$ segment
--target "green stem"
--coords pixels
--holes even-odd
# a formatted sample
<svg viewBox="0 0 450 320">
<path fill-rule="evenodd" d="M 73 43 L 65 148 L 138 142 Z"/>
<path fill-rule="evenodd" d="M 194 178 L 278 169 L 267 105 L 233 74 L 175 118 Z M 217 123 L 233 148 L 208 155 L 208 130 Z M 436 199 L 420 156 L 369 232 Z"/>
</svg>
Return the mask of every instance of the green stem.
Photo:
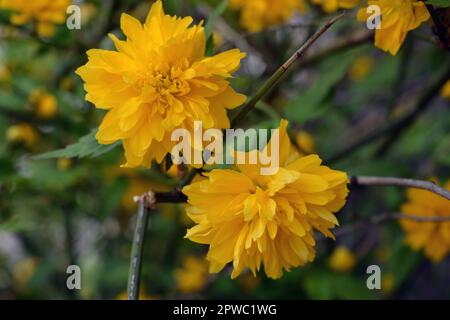
<svg viewBox="0 0 450 320">
<path fill-rule="evenodd" d="M 139 204 L 135 230 L 132 248 L 128 282 L 128 293 L 127 291 L 128 300 L 139 300 L 140 279 L 142 263 L 143 251 L 143 245 L 149 218 L 149 208 L 146 208 L 144 199 L 141 197 Z"/>
<path fill-rule="evenodd" d="M 235 127 L 255 106 L 257 102 L 263 98 L 278 82 L 280 79 L 291 66 L 295 62 L 300 58 L 303 57 L 304 53 L 316 42 L 318 38 L 328 30 L 334 23 L 344 16 L 344 13 L 333 18 L 329 21 L 306 41 L 284 64 L 280 66 L 276 72 L 272 75 L 256 93 L 246 104 L 240 111 L 232 121 L 231 127 Z"/>
</svg>

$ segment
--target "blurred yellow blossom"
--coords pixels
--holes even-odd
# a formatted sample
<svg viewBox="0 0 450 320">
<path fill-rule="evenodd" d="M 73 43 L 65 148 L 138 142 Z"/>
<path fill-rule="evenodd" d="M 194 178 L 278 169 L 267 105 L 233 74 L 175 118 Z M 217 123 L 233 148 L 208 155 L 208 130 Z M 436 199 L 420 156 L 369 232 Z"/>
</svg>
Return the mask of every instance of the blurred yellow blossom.
<svg viewBox="0 0 450 320">
<path fill-rule="evenodd" d="M 97 7 L 93 4 L 91 3 L 84 3 L 80 5 L 81 13 L 81 25 L 85 25 L 90 22 L 92 18 L 96 15 L 97 11 Z"/>
<path fill-rule="evenodd" d="M 29 147 L 35 144 L 38 139 L 38 134 L 34 127 L 26 123 L 21 123 L 9 127 L 6 132 L 6 137 L 8 141 L 13 142 L 20 142 L 24 144 Z"/>
<path fill-rule="evenodd" d="M 214 49 L 215 47 L 217 49 L 221 47 L 224 42 L 224 40 L 222 34 L 216 31 L 214 31 L 213 33 L 213 37 Z"/>
<path fill-rule="evenodd" d="M 408 32 L 417 28 L 424 22 L 428 20 L 430 16 L 424 2 L 416 0 L 368 0 L 368 6 L 375 5 L 379 7 L 381 11 L 381 23 L 380 28 L 375 30 L 375 46 L 394 55 L 396 55 L 404 41 Z M 364 7 L 359 10 L 357 17 L 359 21 L 366 22 L 372 14 L 367 12 L 367 7 Z"/>
<path fill-rule="evenodd" d="M 71 167 L 72 161 L 71 159 L 67 158 L 61 158 L 57 159 L 57 166 L 58 170 L 63 171 L 65 171 Z"/>
<path fill-rule="evenodd" d="M 421 222 L 408 219 L 401 219 L 400 224 L 405 233 L 406 239 L 406 243 L 410 245 L 414 250 L 424 249 L 425 255 L 434 262 L 439 262 L 446 257 L 450 250 L 450 221 L 438 222 Z M 432 192 L 424 190 L 411 188 L 407 190 L 407 202 L 401 206 L 402 213 L 423 217 L 450 217 L 450 201 Z M 450 191 L 450 180 L 443 186 Z"/>
<path fill-rule="evenodd" d="M 441 96 L 447 99 L 450 99 L 450 80 L 448 80 L 444 85 L 442 89 L 440 95 L 441 93 Z"/>
<path fill-rule="evenodd" d="M 21 260 L 14 265 L 12 273 L 13 279 L 15 284 L 19 286 L 24 286 L 31 278 L 34 274 L 37 266 L 38 264 L 38 259 L 34 257 L 28 257 Z"/>
<path fill-rule="evenodd" d="M 244 290 L 248 292 L 250 292 L 254 289 L 259 286 L 260 282 L 261 282 L 259 277 L 249 273 L 246 274 L 239 277 L 239 283 Z"/>
<path fill-rule="evenodd" d="M 376 258 L 382 262 L 387 262 L 391 254 L 391 251 L 389 246 L 385 244 L 381 244 L 383 245 L 378 246 L 375 251 L 374 254 Z"/>
<path fill-rule="evenodd" d="M 394 277 L 392 273 L 387 273 L 387 274 L 382 276 L 381 281 L 381 290 L 386 294 L 387 294 L 391 293 L 394 287 Z"/>
<path fill-rule="evenodd" d="M 331 13 L 335 12 L 339 9 L 350 9 L 355 7 L 359 4 L 360 0 L 312 0 L 312 4 L 320 5 L 325 12 L 327 13 Z"/>
<path fill-rule="evenodd" d="M 331 269 L 338 272 L 347 272 L 353 270 L 357 262 L 357 258 L 348 248 L 343 246 L 339 246 L 334 250 L 329 259 L 328 263 Z"/>
<path fill-rule="evenodd" d="M 188 231 L 186 237 L 195 242 L 210 245 L 207 257 L 210 263 L 210 272 L 219 272 L 228 263 L 233 262 L 232 278 L 236 277 L 247 267 L 255 274 L 263 264 L 266 275 L 271 278 L 280 278 L 283 274 L 283 269 L 287 271 L 294 267 L 303 265 L 313 260 L 315 256 L 314 229 L 329 237 L 335 238 L 329 229 L 334 228 L 338 223 L 335 213 L 340 210 L 345 203 L 348 190 L 347 185 L 348 179 L 345 172 L 333 170 L 321 164 L 322 160 L 316 154 L 300 158 L 291 147 L 287 131 L 287 120 L 281 120 L 280 129 L 272 138 L 278 134 L 280 167 L 277 173 L 272 175 L 260 175 L 261 165 L 237 165 L 238 171 L 226 169 L 216 169 L 204 174 L 206 178 L 185 187 L 182 192 L 188 196 L 187 214 L 197 224 Z M 271 148 L 272 139 L 266 147 Z"/>
<path fill-rule="evenodd" d="M 233 109 L 244 103 L 247 97 L 234 91 L 227 80 L 240 66 L 240 60 L 246 55 L 237 49 L 231 50 L 209 57 L 205 57 L 205 34 L 203 25 L 191 25 L 192 17 L 179 18 L 165 15 L 160 0 L 153 4 L 144 25 L 130 15 L 122 14 L 120 27 L 127 37 L 126 41 L 119 40 L 114 35 L 110 35 L 118 51 L 95 49 L 87 51 L 89 62 L 75 71 L 85 81 L 86 99 L 98 108 L 109 110 L 100 125 L 96 138 L 102 144 L 111 144 L 121 139 L 124 147 L 127 167 L 149 166 L 154 158 L 159 164 L 177 143 L 170 139 L 173 129 L 184 128 L 193 133 L 194 120 L 202 121 L 203 128 L 228 128 L 230 124 L 226 109 Z"/>
<path fill-rule="evenodd" d="M 11 74 L 9 70 L 6 65 L 0 64 L 0 81 L 9 81 L 11 77 Z"/>
<path fill-rule="evenodd" d="M 175 270 L 174 275 L 177 287 L 180 292 L 185 293 L 192 293 L 200 291 L 207 283 L 208 275 L 208 268 L 207 264 L 205 260 L 194 256 L 188 256 L 183 260 L 182 267 Z"/>
<path fill-rule="evenodd" d="M 299 131 L 301 132 L 297 133 L 295 137 L 296 143 L 300 150 L 300 152 L 302 156 L 315 153 L 316 151 L 315 143 L 313 138 L 311 134 L 310 134 L 305 131 Z"/>
<path fill-rule="evenodd" d="M 30 97 L 29 95 L 29 100 L 33 107 L 35 113 L 37 117 L 44 119 L 48 119 L 53 117 L 57 113 L 58 107 L 56 98 L 52 95 L 46 91 L 38 89 L 31 92 Z"/>
<path fill-rule="evenodd" d="M 252 32 L 258 32 L 265 28 L 289 21 L 295 12 L 306 12 L 306 5 L 304 0 L 231 0 L 230 3 L 231 7 L 236 10 L 240 10 L 240 22 L 243 27 Z"/>
<path fill-rule="evenodd" d="M 62 79 L 59 85 L 60 85 L 60 88 L 66 91 L 69 91 L 73 89 L 74 85 L 74 81 L 72 77 L 68 76 Z"/>
<path fill-rule="evenodd" d="M 45 37 L 51 37 L 54 33 L 55 25 L 64 23 L 66 18 L 66 13 L 67 7 L 71 4 L 71 0 L 0 0 L 0 8 L 7 9 L 13 11 L 13 15 L 11 17 L 11 23 L 15 25 L 24 25 L 30 22 L 35 22 L 37 26 L 37 31 L 40 36 Z"/>
<path fill-rule="evenodd" d="M 351 65 L 349 71 L 349 79 L 355 82 L 359 81 L 363 79 L 373 70 L 374 66 L 374 60 L 372 57 L 368 56 L 364 56 L 362 57 L 358 57 Z"/>
</svg>

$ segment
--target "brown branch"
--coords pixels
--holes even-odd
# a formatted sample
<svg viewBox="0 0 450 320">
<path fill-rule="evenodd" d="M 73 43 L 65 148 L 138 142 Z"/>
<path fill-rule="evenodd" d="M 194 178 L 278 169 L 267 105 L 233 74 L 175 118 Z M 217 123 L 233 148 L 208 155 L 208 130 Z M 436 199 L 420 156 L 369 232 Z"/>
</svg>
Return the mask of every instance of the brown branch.
<svg viewBox="0 0 450 320">
<path fill-rule="evenodd" d="M 334 236 L 339 237 L 351 233 L 353 233 L 363 228 L 379 224 L 391 220 L 399 220 L 404 219 L 411 220 L 419 222 L 450 222 L 450 216 L 420 216 L 401 213 L 383 213 L 374 215 L 367 219 L 361 220 L 348 225 L 343 226 L 333 232 Z M 328 239 L 322 235 L 316 240 L 321 241 Z"/>
<path fill-rule="evenodd" d="M 361 185 L 372 186 L 376 185 L 383 186 L 398 186 L 416 188 L 430 191 L 443 197 L 450 201 L 450 191 L 447 190 L 430 181 L 417 180 L 391 177 L 379 177 L 359 176 L 355 176 L 350 179 L 352 185 Z"/>
</svg>

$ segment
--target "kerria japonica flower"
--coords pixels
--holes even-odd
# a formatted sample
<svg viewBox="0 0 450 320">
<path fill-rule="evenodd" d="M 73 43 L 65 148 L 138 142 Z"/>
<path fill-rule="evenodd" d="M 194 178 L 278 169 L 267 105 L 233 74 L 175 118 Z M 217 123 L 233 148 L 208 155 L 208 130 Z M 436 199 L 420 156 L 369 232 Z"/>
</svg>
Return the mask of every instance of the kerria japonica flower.
<svg viewBox="0 0 450 320">
<path fill-rule="evenodd" d="M 406 235 L 406 243 L 410 245 L 414 250 L 424 249 L 425 255 L 434 262 L 440 262 L 447 256 L 450 251 L 450 221 L 416 221 L 409 219 L 401 219 L 400 224 Z M 450 217 L 450 201 L 441 196 L 425 190 L 411 188 L 407 190 L 407 202 L 401 206 L 401 210 L 403 213 L 421 217 Z M 450 180 L 444 185 L 445 189 L 450 190 Z"/>
<path fill-rule="evenodd" d="M 233 267 L 232 278 L 237 277 L 243 270 L 249 268 L 254 275 L 264 264 L 264 270 L 267 276 L 274 279 L 279 278 L 283 275 L 283 269 L 289 272 L 292 267 L 302 266 L 315 258 L 315 248 L 314 229 L 333 239 L 334 237 L 330 230 L 339 224 L 335 215 L 345 204 L 348 191 L 347 185 L 348 179 L 345 172 L 337 171 L 321 165 L 321 160 L 317 155 L 299 156 L 292 147 L 287 132 L 287 120 L 282 120 L 278 131 L 280 167 L 274 175 L 260 175 L 260 164 L 252 164 L 236 165 L 236 170 L 228 169 L 216 169 L 206 173 L 204 178 L 183 188 L 183 192 L 188 198 L 187 215 L 197 224 L 188 231 L 186 237 L 195 242 L 209 245 L 207 259 L 210 263 L 210 272 L 217 273 L 232 261 Z M 261 152 L 255 149 L 251 152 Z"/>
<path fill-rule="evenodd" d="M 269 27 L 289 21 L 296 12 L 306 12 L 307 7 L 304 0 L 230 0 L 230 7 L 236 10 L 240 10 L 240 22 L 243 27 L 252 32 L 257 32 Z"/>
<path fill-rule="evenodd" d="M 350 9 L 355 7 L 359 4 L 360 0 L 312 0 L 311 2 L 316 5 L 320 5 L 323 10 L 327 13 L 330 13 L 335 12 L 339 9 Z"/>
<path fill-rule="evenodd" d="M 111 51 L 96 49 L 87 51 L 89 61 L 75 72 L 85 81 L 86 99 L 98 108 L 108 110 L 99 128 L 96 138 L 102 144 L 109 144 L 121 140 L 124 146 L 127 167 L 150 166 L 152 159 L 161 163 L 176 143 L 171 140 L 171 133 L 176 128 L 184 128 L 192 132 L 195 119 L 201 121 L 204 128 L 229 128 L 230 124 L 226 109 L 236 108 L 246 100 L 245 96 L 234 91 L 227 80 L 240 67 L 240 60 L 246 55 L 237 49 L 230 50 L 210 57 L 205 57 L 205 32 L 202 24 L 191 26 L 193 19 L 189 17 L 181 18 L 164 14 L 161 1 L 156 1 L 152 6 L 144 24 L 124 13 L 121 18 L 121 28 L 128 39 L 122 41 L 110 34 L 117 51 Z"/>
<path fill-rule="evenodd" d="M 440 93 L 440 95 L 444 98 L 448 100 L 450 100 L 450 80 L 448 80 L 444 85 L 441 90 Z"/>
<path fill-rule="evenodd" d="M 424 22 L 428 20 L 430 16 L 424 2 L 415 0 L 368 0 L 368 6 L 379 6 L 381 17 L 381 23 L 375 33 L 375 46 L 395 56 L 405 40 L 406 36 L 408 32 L 417 28 Z M 367 12 L 367 7 L 363 7 L 359 11 L 357 16 L 358 20 L 366 22 L 373 13 L 372 11 Z"/>
<path fill-rule="evenodd" d="M 36 25 L 36 29 L 38 34 L 43 37 L 50 37 L 54 34 L 55 26 L 56 25 L 65 23 L 67 7 L 71 5 L 72 1 L 70 0 L 0 0 L 0 9 L 4 9 L 11 10 L 13 13 L 11 17 L 11 23 L 15 25 L 24 25 L 33 21 Z"/>
</svg>

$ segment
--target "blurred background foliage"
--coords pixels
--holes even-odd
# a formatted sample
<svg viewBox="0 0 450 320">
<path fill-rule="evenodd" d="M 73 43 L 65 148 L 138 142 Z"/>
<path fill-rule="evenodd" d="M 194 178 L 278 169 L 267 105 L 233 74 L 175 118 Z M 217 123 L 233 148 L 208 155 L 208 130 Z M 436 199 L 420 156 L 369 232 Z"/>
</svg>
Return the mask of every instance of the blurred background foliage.
<svg viewBox="0 0 450 320">
<path fill-rule="evenodd" d="M 0 299 L 124 299 L 136 206 L 131 198 L 149 189 L 167 192 L 177 185 L 179 172 L 174 166 L 169 172 L 155 165 L 149 170 L 121 169 L 122 153 L 120 146 L 98 146 L 90 133 L 99 123 L 103 113 L 85 102 L 82 82 L 73 71 L 86 61 L 86 50 L 93 47 L 112 48 L 112 43 L 105 35 L 110 32 L 120 35 L 119 20 L 121 12 L 127 12 L 143 20 L 152 1 L 131 0 L 111 1 L 82 1 L 82 30 L 70 30 L 60 24 L 51 38 L 39 38 L 31 25 L 11 26 L 8 11 L 0 12 Z M 145 247 L 141 298 L 152 299 L 178 298 L 373 299 L 404 298 L 450 298 L 450 259 L 435 265 L 404 244 L 404 236 L 396 221 L 354 224 L 384 212 L 397 212 L 405 198 L 403 189 L 393 188 L 353 188 L 346 206 L 338 215 L 342 228 L 350 226 L 350 231 L 338 236 L 336 241 L 318 239 L 318 256 L 312 264 L 294 270 L 277 281 L 247 274 L 231 281 L 228 272 L 208 276 L 204 247 L 183 239 L 189 220 L 184 214 L 183 205 L 169 204 L 159 205 L 151 219 Z M 434 44 L 429 24 L 412 32 L 398 55 L 392 56 L 376 49 L 370 39 L 299 65 L 247 118 L 244 126 L 275 127 L 281 115 L 290 120 L 300 146 L 308 153 L 315 151 L 325 159 L 332 159 L 340 150 L 410 111 L 422 93 L 450 64 L 448 53 Z M 333 162 L 333 166 L 352 175 L 377 175 L 420 178 L 438 177 L 443 182 L 450 176 L 450 121 L 448 100 L 436 96 L 430 107 L 395 137 L 386 134 L 356 150 L 346 153 Z M 221 51 L 243 43 L 249 55 L 232 84 L 237 90 L 250 96 L 319 25 L 310 22 L 322 20 L 328 16 L 312 4 L 308 13 L 293 18 L 300 25 L 274 28 L 250 34 L 240 27 L 238 14 L 221 1 L 205 0 L 164 0 L 165 12 L 207 21 L 217 13 L 209 27 L 215 33 L 209 42 L 210 52 Z M 366 29 L 352 15 L 339 23 L 319 41 L 313 51 L 317 52 Z M 80 264 L 82 271 L 82 291 L 67 291 L 65 284 L 68 264 Z M 366 267 L 372 264 L 381 265 L 383 290 L 369 291 L 366 287 Z M 65 147 L 78 141 L 84 135 L 84 142 L 56 155 L 58 159 L 36 160 L 33 156 Z M 387 139 L 395 139 L 390 147 L 379 149 Z M 66 157 L 84 153 L 91 155 L 84 159 Z"/>
</svg>

